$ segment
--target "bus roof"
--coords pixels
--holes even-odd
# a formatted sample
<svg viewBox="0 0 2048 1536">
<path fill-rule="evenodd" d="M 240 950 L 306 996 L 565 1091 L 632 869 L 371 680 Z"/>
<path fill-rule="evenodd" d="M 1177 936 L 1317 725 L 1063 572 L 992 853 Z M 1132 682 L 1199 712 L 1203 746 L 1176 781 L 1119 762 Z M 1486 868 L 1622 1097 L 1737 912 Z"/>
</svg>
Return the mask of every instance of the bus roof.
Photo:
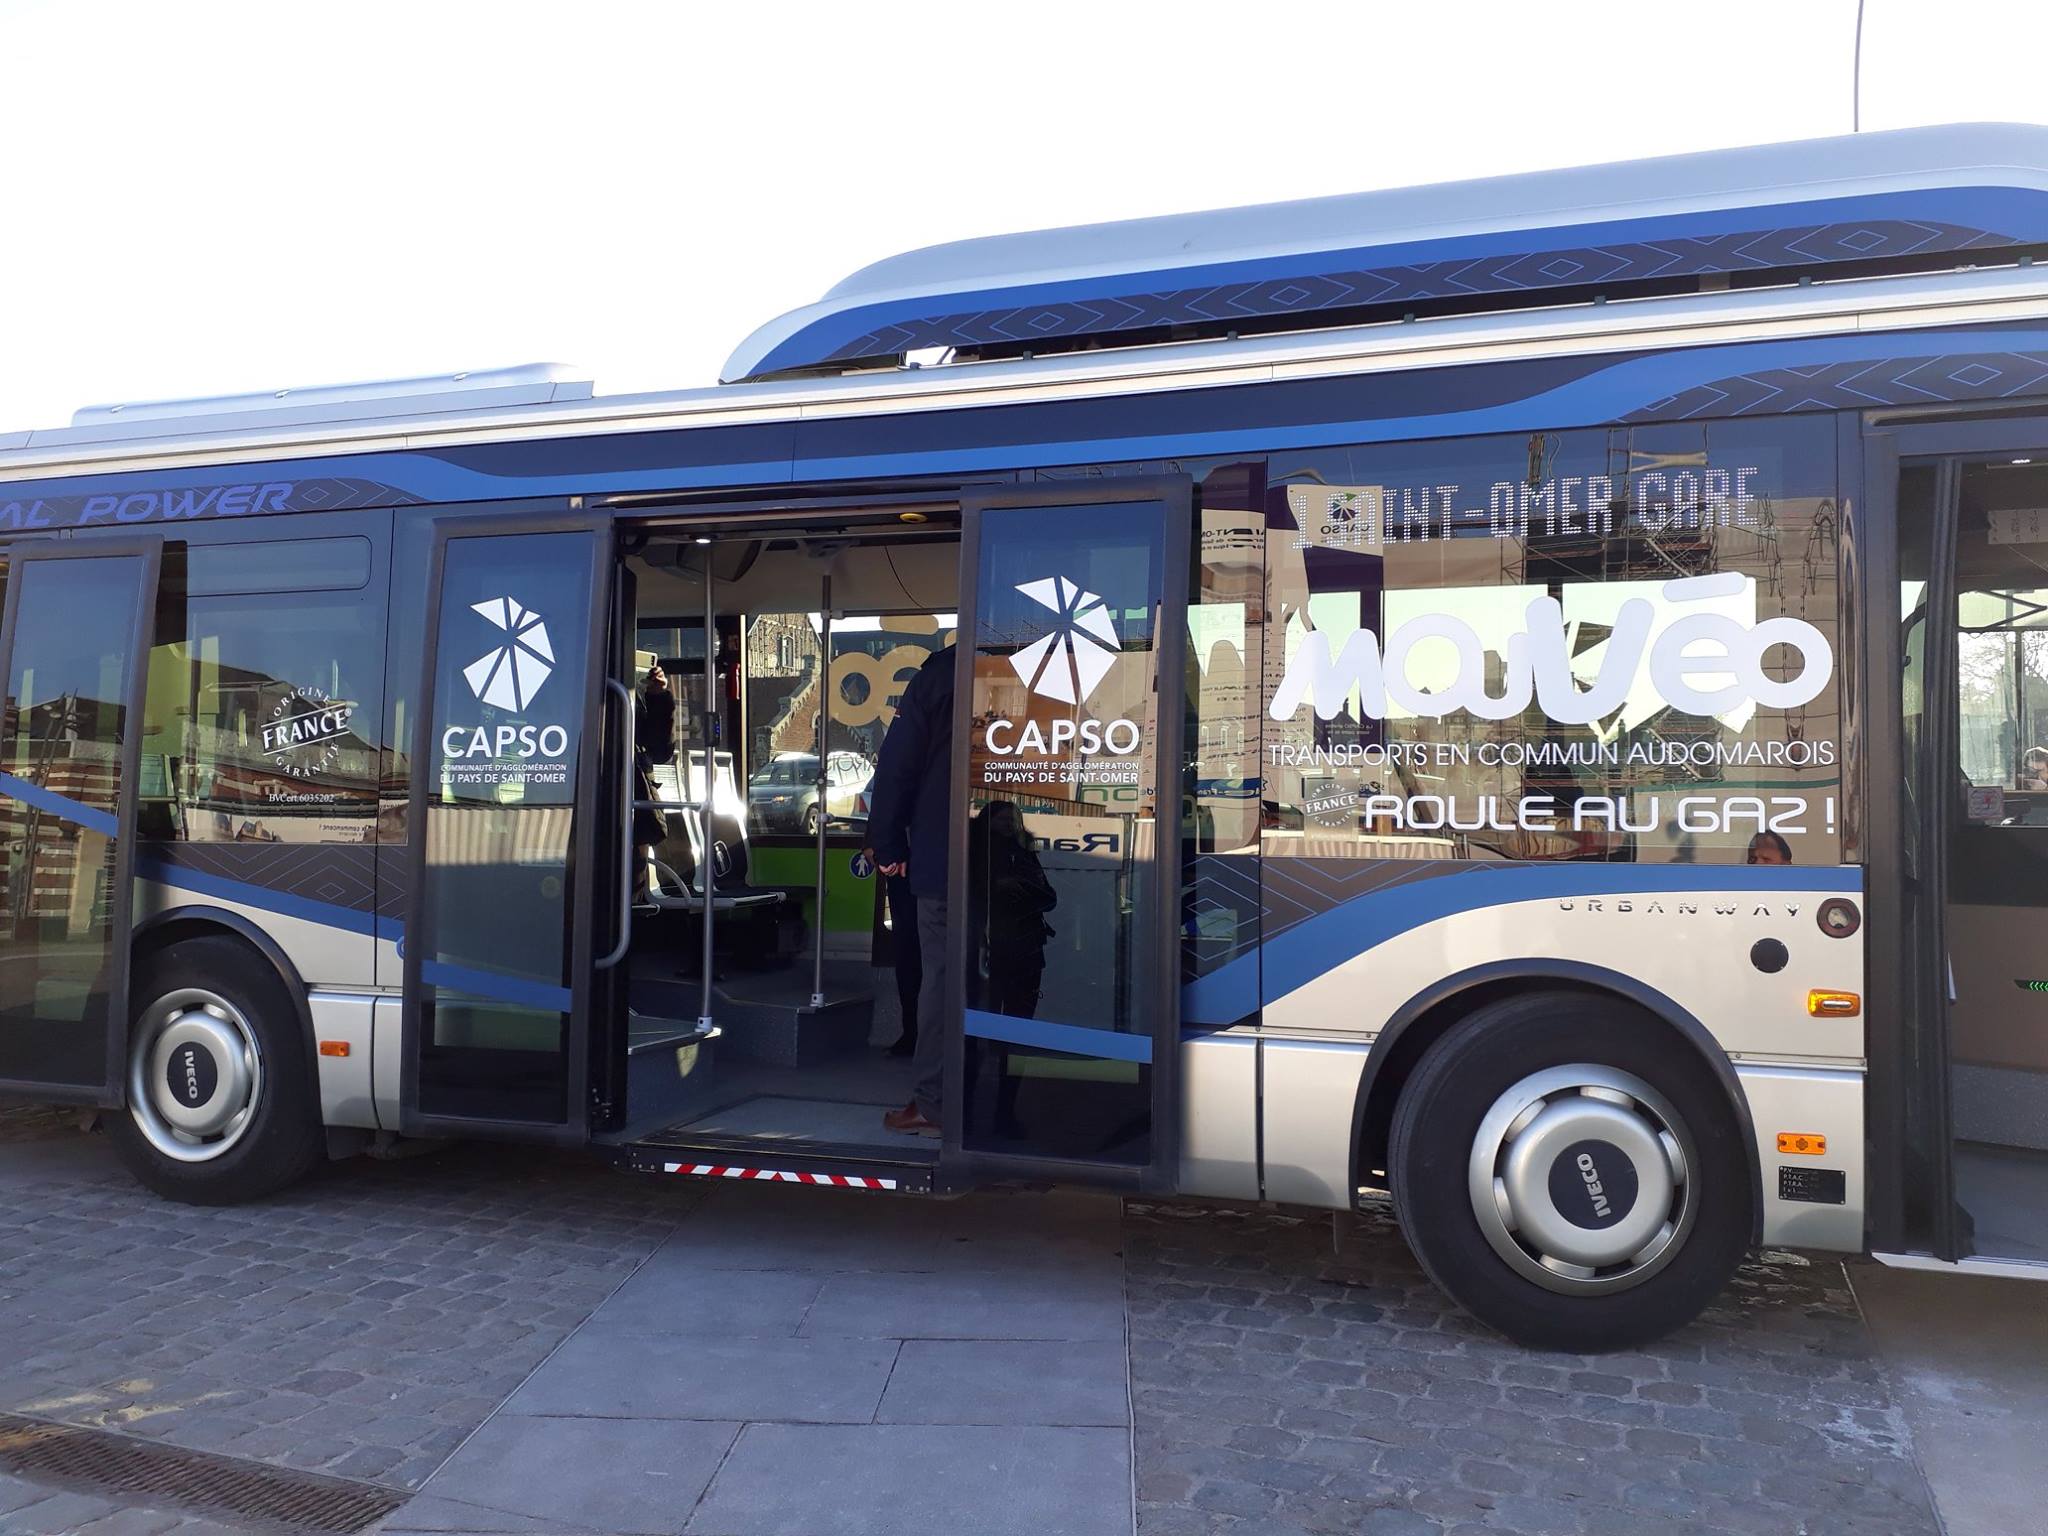
<svg viewBox="0 0 2048 1536">
<path fill-rule="evenodd" d="M 1915 128 L 964 240 L 893 256 L 853 273 L 817 303 L 787 313 L 749 335 L 721 370 L 724 382 L 894 360 L 929 348 L 1007 357 L 1116 342 L 1344 324 L 1372 311 L 1540 303 L 1588 289 L 1634 294 L 1764 273 L 1907 270 L 1960 253 L 2048 244 L 2048 126 L 1979 124 Z"/>
<path fill-rule="evenodd" d="M 563 365 L 545 364 L 367 384 L 84 409 L 67 426 L 0 433 L 0 483 L 12 487 L 75 476 L 446 448 L 461 444 L 799 421 L 1046 400 L 1079 393 L 1139 394 L 1345 370 L 1374 372 L 1475 360 L 1659 347 L 1667 334 L 1737 340 L 2043 315 L 2048 305 L 2048 217 L 2048 128 L 1978 125 L 1886 133 L 975 241 L 894 257 L 847 278 L 825 302 L 757 331 L 727 373 L 753 348 L 761 363 L 748 379 L 696 389 L 604 396 Z M 1527 288 L 1490 306 L 1473 298 L 1413 313 L 1314 307 L 1306 278 L 1261 291 L 1296 310 L 1243 328 L 1072 334 L 1031 355 L 962 343 L 947 367 L 775 366 L 773 359 L 908 293 L 932 310 L 996 283 L 1000 261 L 1040 260 L 1039 273 L 1092 271 L 1095 288 L 1145 281 L 1158 290 L 1169 259 L 1214 263 L 1225 248 L 1247 252 L 1256 229 L 1268 252 L 1289 234 L 1299 268 L 1366 238 L 1367 212 L 1382 226 L 1374 251 L 1415 250 L 1427 208 L 1467 208 L 1466 230 L 1439 239 L 1529 243 L 1628 206 L 1637 225 L 1685 218 L 1695 232 L 1655 247 L 1691 275 L 1689 287 Z M 1822 245 L 1788 225 L 1769 236 L 1746 234 L 1765 204 L 1780 213 L 1804 200 L 1840 212 L 1875 200 L 1897 203 L 1886 216 L 1836 221 Z M 1563 282 L 1591 248 L 1454 264 L 1469 287 L 1475 269 Z M 1919 251 L 1873 268 L 1868 261 L 1758 270 L 1732 262 L 1883 249 Z M 1715 238 L 1704 227 L 1714 197 L 1736 233 Z M 1954 205 L 1952 221 L 1935 220 L 1935 199 Z M 1072 254 L 1066 268 L 1047 266 L 1062 247 Z"/>
</svg>

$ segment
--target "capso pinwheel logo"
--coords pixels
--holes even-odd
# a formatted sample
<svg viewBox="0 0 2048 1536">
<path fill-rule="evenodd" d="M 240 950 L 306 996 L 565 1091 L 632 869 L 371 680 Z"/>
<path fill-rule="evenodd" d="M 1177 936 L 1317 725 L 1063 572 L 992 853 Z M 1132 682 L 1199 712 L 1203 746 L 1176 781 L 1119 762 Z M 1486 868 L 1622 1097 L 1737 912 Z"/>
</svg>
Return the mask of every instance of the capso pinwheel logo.
<svg viewBox="0 0 2048 1536">
<path fill-rule="evenodd" d="M 1054 631 L 1011 656 L 1012 667 L 1033 693 L 1072 705 L 1085 701 L 1109 671 L 1122 646 L 1102 599 L 1061 576 L 1018 584 L 1015 590 L 1060 616 Z"/>
<path fill-rule="evenodd" d="M 472 609 L 507 635 L 505 641 L 465 667 L 463 675 L 477 698 L 485 704 L 517 712 L 525 710 L 553 670 L 554 656 L 546 627 L 539 615 L 509 596 L 472 604 Z"/>
</svg>

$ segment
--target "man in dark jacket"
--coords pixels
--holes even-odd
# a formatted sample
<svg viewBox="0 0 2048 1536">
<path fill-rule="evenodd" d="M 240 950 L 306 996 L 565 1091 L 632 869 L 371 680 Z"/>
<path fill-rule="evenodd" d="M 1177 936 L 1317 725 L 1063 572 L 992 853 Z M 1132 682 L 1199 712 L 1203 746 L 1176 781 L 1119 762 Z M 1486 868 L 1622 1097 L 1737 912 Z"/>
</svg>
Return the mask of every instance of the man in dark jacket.
<svg viewBox="0 0 2048 1536">
<path fill-rule="evenodd" d="M 634 793 L 636 801 L 653 801 L 658 795 L 652 776 L 652 767 L 672 763 L 676 755 L 676 700 L 658 659 L 647 668 L 635 716 Z M 647 894 L 651 875 L 650 861 L 655 850 L 667 837 L 666 823 L 656 811 L 642 808 L 634 810 L 634 887 L 636 898 Z"/>
<path fill-rule="evenodd" d="M 933 1135 L 939 1128 L 945 1038 L 943 1024 L 950 956 L 946 907 L 951 792 L 955 649 L 949 645 L 933 654 L 906 687 L 882 744 L 871 788 L 868 830 L 881 874 L 906 877 L 916 902 L 921 969 L 911 1102 L 884 1115 L 884 1126 L 895 1131 Z"/>
</svg>

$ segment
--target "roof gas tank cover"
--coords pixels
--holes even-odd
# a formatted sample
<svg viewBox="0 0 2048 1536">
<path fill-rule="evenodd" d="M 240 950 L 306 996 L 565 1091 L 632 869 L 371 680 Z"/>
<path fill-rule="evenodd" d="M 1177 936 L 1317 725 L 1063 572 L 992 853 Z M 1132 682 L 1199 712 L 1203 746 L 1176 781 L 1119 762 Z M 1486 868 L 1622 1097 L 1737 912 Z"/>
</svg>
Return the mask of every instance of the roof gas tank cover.
<svg viewBox="0 0 2048 1536">
<path fill-rule="evenodd" d="M 933 349 L 980 358 L 1262 331 L 1313 329 L 1380 319 L 1868 275 L 2013 261 L 2048 248 L 2048 126 L 1981 124 L 1908 129 L 974 239 L 896 255 L 852 273 L 819 302 L 778 317 L 746 338 L 720 373 L 725 382 L 888 363 Z"/>
<path fill-rule="evenodd" d="M 103 404 L 84 407 L 74 412 L 66 440 L 76 443 L 234 430 L 241 427 L 275 427 L 316 422 L 357 421 L 592 399 L 593 385 L 576 366 L 558 363 L 531 364 L 362 383 L 283 388 L 219 396 Z"/>
</svg>

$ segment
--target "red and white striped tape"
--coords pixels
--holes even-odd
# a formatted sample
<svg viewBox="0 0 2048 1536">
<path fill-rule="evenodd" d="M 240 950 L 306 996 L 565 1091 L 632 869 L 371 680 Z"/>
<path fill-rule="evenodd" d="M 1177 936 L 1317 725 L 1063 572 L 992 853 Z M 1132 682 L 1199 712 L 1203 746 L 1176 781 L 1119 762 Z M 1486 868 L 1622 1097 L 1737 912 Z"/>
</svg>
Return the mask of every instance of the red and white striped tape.
<svg viewBox="0 0 2048 1536">
<path fill-rule="evenodd" d="M 689 1165 L 669 1161 L 663 1165 L 663 1172 L 708 1177 L 772 1181 L 862 1189 L 893 1190 L 898 1187 L 896 1179 L 704 1164 Z"/>
</svg>

